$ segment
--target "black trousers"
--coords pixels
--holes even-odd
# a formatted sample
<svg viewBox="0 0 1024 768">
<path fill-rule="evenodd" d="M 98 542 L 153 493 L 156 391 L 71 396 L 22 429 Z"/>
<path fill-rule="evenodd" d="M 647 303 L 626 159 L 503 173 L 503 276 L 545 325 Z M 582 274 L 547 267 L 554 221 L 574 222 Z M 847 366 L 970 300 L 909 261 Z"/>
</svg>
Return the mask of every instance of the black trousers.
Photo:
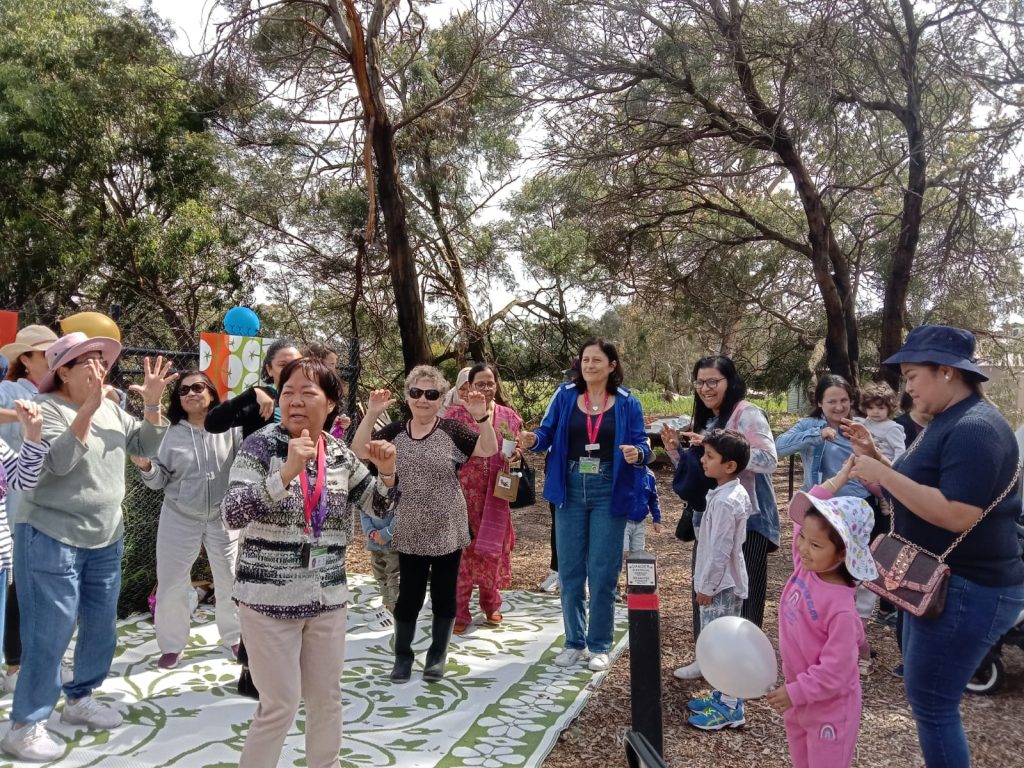
<svg viewBox="0 0 1024 768">
<path fill-rule="evenodd" d="M 456 590 L 462 549 L 440 556 L 427 556 L 399 553 L 400 574 L 399 591 L 394 613 L 396 620 L 404 622 L 415 622 L 424 603 L 428 581 L 429 580 L 433 616 L 443 619 L 456 619 Z"/>
<path fill-rule="evenodd" d="M 748 531 L 742 548 L 747 572 L 748 584 L 748 596 L 743 602 L 741 616 L 760 627 L 763 623 L 767 589 L 767 562 L 768 554 L 776 549 L 769 539 L 756 532 Z M 694 640 L 700 635 L 700 621 L 699 608 L 696 602 L 696 592 L 691 589 L 691 594 Z M 698 542 L 695 540 L 691 563 L 691 583 L 692 583 L 696 560 Z"/>
<path fill-rule="evenodd" d="M 5 614 L 5 624 L 3 642 L 3 648 L 4 658 L 8 666 L 20 666 L 22 648 L 20 636 L 20 614 L 17 600 L 16 587 L 13 583 L 8 587 Z"/>
</svg>

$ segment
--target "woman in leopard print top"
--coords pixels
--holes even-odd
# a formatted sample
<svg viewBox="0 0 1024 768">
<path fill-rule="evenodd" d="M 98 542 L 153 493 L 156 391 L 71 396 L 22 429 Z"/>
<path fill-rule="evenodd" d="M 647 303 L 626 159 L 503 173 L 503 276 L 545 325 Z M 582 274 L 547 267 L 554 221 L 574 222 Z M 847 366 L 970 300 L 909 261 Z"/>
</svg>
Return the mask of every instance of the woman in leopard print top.
<svg viewBox="0 0 1024 768">
<path fill-rule="evenodd" d="M 402 478 L 401 497 L 395 517 L 391 547 L 400 554 L 399 594 L 395 609 L 395 663 L 390 677 L 395 683 L 409 680 L 414 659 L 411 645 L 429 577 L 433 614 L 432 641 L 427 654 L 423 678 L 436 681 L 443 677 L 447 651 L 456 616 L 456 587 L 462 550 L 470 541 L 466 502 L 457 475 L 458 468 L 472 456 L 491 457 L 498 449 L 494 428 L 481 429 L 480 435 L 460 423 L 437 417 L 438 410 L 448 385 L 440 371 L 430 366 L 416 366 L 406 378 L 406 400 L 413 417 L 407 421 L 393 422 L 372 437 L 394 443 L 397 455 L 397 471 Z M 371 392 L 367 412 L 353 440 L 353 450 L 361 457 L 366 449 L 373 423 L 393 402 L 387 389 Z M 483 394 L 470 391 L 463 404 L 483 428 L 490 419 Z"/>
</svg>

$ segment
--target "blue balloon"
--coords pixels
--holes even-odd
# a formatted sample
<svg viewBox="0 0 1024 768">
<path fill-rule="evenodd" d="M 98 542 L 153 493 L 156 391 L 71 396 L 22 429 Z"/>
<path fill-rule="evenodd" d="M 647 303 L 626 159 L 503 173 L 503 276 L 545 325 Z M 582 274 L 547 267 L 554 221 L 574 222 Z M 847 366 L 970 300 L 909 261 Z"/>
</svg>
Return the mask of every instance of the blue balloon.
<svg viewBox="0 0 1024 768">
<path fill-rule="evenodd" d="M 225 330 L 229 335 L 244 336 L 254 336 L 259 332 L 260 326 L 260 320 L 256 313 L 250 308 L 241 306 L 236 306 L 231 309 L 225 314 L 224 321 L 224 326 Z"/>
</svg>

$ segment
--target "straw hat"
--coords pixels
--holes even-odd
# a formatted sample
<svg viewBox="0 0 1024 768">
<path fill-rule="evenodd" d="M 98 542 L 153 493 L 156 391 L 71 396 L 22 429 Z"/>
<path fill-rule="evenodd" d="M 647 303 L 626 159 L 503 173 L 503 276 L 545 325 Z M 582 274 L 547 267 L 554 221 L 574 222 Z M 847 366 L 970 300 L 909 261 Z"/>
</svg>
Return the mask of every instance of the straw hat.
<svg viewBox="0 0 1024 768">
<path fill-rule="evenodd" d="M 58 341 L 58 336 L 50 329 L 41 325 L 27 325 L 16 333 L 15 341 L 0 348 L 0 354 L 13 364 L 20 355 L 35 351 L 44 352 Z"/>
</svg>

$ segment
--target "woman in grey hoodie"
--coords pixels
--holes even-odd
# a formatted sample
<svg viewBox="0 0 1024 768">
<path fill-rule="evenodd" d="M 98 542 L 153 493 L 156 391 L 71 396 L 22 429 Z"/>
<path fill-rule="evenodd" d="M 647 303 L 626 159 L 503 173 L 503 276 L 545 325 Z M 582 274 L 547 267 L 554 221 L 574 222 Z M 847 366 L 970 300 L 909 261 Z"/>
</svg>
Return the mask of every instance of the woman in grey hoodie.
<svg viewBox="0 0 1024 768">
<path fill-rule="evenodd" d="M 189 635 L 191 570 L 203 544 L 206 548 L 213 575 L 216 599 L 216 620 L 222 643 L 236 654 L 240 634 L 237 607 L 230 598 L 237 556 L 237 532 L 225 530 L 221 515 L 221 502 L 228 486 L 228 475 L 241 439 L 240 428 L 216 434 L 205 431 L 204 422 L 209 408 L 219 403 L 219 396 L 212 382 L 204 373 L 192 371 L 182 375 L 171 394 L 168 416 L 172 426 L 168 429 L 155 459 L 131 457 L 142 471 L 143 483 L 156 490 L 163 489 L 164 497 L 158 528 L 156 551 L 157 556 L 156 635 L 161 654 L 157 665 L 165 670 L 176 667 Z"/>
</svg>

